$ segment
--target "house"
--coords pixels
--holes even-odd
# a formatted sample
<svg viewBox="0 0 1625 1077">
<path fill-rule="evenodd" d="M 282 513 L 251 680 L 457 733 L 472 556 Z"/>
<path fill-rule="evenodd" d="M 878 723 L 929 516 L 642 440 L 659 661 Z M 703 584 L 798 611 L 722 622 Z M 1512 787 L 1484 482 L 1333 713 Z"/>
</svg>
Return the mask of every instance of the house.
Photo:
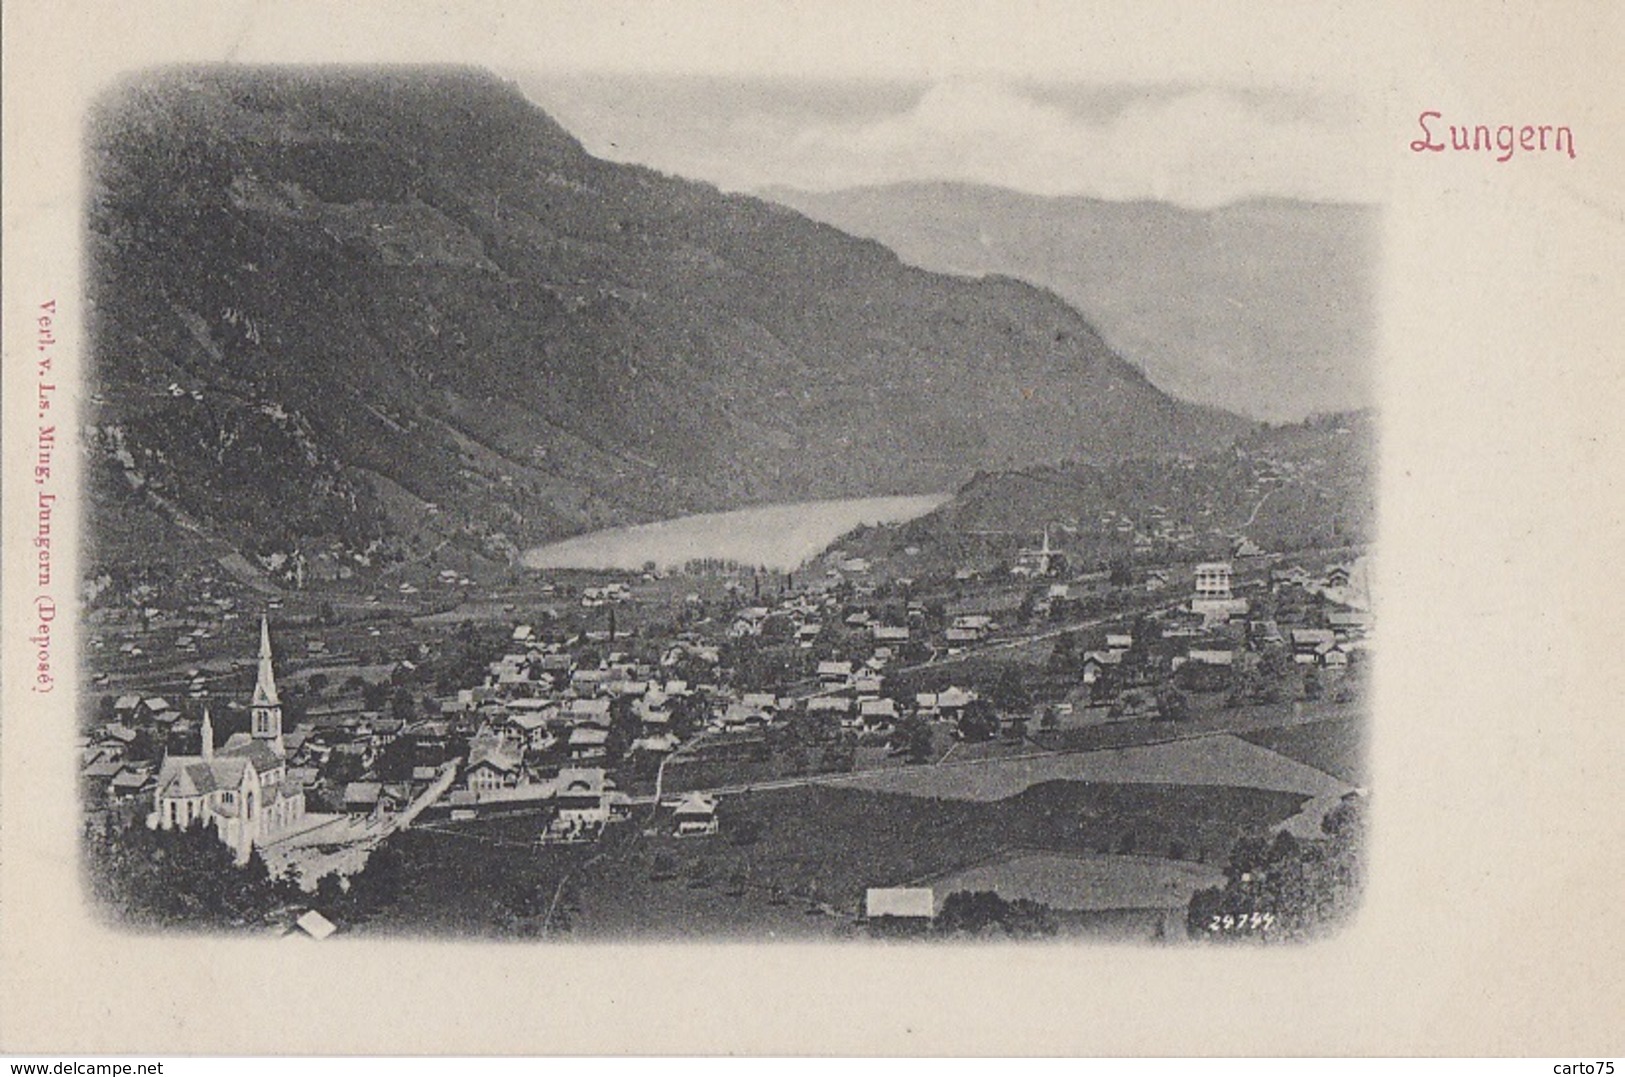
<svg viewBox="0 0 1625 1077">
<path fill-rule="evenodd" d="M 680 743 L 677 737 L 670 733 L 658 733 L 641 737 L 633 741 L 631 745 L 632 750 L 646 752 L 657 755 L 665 755 L 675 751 Z"/>
<path fill-rule="evenodd" d="M 698 792 L 692 792 L 685 795 L 674 808 L 675 834 L 680 837 L 714 835 L 718 829 L 717 809 L 718 803 L 714 796 Z"/>
<path fill-rule="evenodd" d="M 1251 640 L 1263 644 L 1272 644 L 1284 642 L 1284 638 L 1276 621 L 1270 619 L 1250 621 L 1248 625 L 1248 635 Z"/>
<path fill-rule="evenodd" d="M 611 701 L 605 697 L 597 698 L 579 698 L 571 700 L 565 709 L 564 718 L 572 724 L 589 724 L 607 727 L 610 723 L 610 715 Z"/>
<path fill-rule="evenodd" d="M 644 735 L 659 735 L 669 729 L 672 719 L 672 712 L 669 708 L 650 706 L 640 706 L 636 711 Z"/>
<path fill-rule="evenodd" d="M 1244 536 L 1234 545 L 1233 555 L 1236 559 L 1265 557 L 1267 552 L 1251 539 Z"/>
<path fill-rule="evenodd" d="M 602 768 L 563 768 L 556 779 L 554 801 L 558 821 L 570 827 L 600 827 L 609 821 L 608 799 L 610 785 Z"/>
<path fill-rule="evenodd" d="M 851 661 L 823 661 L 818 664 L 817 675 L 820 684 L 827 686 L 846 686 L 850 681 L 852 676 L 853 668 Z"/>
<path fill-rule="evenodd" d="M 521 783 L 523 772 L 520 748 L 504 738 L 486 735 L 477 737 L 470 743 L 469 762 L 465 772 L 465 783 L 468 788 L 477 792 L 513 787 Z"/>
<path fill-rule="evenodd" d="M 1372 619 L 1369 613 L 1361 611 L 1338 611 L 1327 614 L 1327 623 L 1339 639 L 1358 639 L 1364 637 L 1370 630 Z"/>
<path fill-rule="evenodd" d="M 95 796 L 110 795 L 112 791 L 112 783 L 124 769 L 122 764 L 117 760 L 103 759 L 90 764 L 81 771 L 81 777 L 84 781 L 86 790 Z"/>
<path fill-rule="evenodd" d="M 949 629 L 949 642 L 955 641 L 955 634 L 959 634 L 963 641 L 973 642 L 980 641 L 994 628 L 993 619 L 989 615 L 975 614 L 966 614 L 955 617 Z"/>
<path fill-rule="evenodd" d="M 318 940 L 326 939 L 337 931 L 337 927 L 317 910 L 311 908 L 301 915 L 295 922 L 296 933 L 290 933 L 290 937 L 307 938 Z"/>
<path fill-rule="evenodd" d="M 1211 666 L 1228 667 L 1232 666 L 1234 662 L 1234 652 L 1230 650 L 1212 649 L 1191 649 L 1188 654 L 1188 660 L 1192 663 Z"/>
<path fill-rule="evenodd" d="M 718 720 L 718 728 L 727 733 L 743 733 L 760 731 L 769 724 L 770 719 L 762 710 L 739 703 L 730 703 Z"/>
<path fill-rule="evenodd" d="M 113 748 L 121 753 L 123 749 L 128 747 L 136 738 L 137 734 L 135 730 L 118 722 L 106 724 L 98 738 L 98 744 Z"/>
<path fill-rule="evenodd" d="M 115 797 L 130 797 L 150 794 L 155 787 L 155 778 L 150 764 L 126 764 L 122 765 L 109 784 L 109 793 Z"/>
<path fill-rule="evenodd" d="M 871 636 L 874 644 L 895 646 L 909 642 L 911 634 L 909 628 L 900 626 L 889 626 L 876 623 L 871 626 Z"/>
<path fill-rule="evenodd" d="M 608 729 L 593 725 L 580 725 L 571 730 L 567 743 L 570 759 L 582 761 L 606 758 L 609 733 Z"/>
<path fill-rule="evenodd" d="M 1125 651 L 1133 647 L 1133 635 L 1123 633 L 1108 633 L 1105 638 L 1106 649 L 1110 651 Z"/>
<path fill-rule="evenodd" d="M 1124 651 L 1097 651 L 1086 652 L 1082 664 L 1082 684 L 1092 685 L 1104 675 L 1107 671 L 1121 666 Z"/>
<path fill-rule="evenodd" d="M 850 712 L 852 705 L 852 699 L 840 696 L 816 696 L 807 700 L 806 707 L 807 714 L 827 714 L 838 717 L 844 717 Z"/>
<path fill-rule="evenodd" d="M 888 888 L 867 888 L 865 898 L 865 918 L 872 921 L 888 918 L 927 926 L 934 917 L 934 892 L 928 887 L 892 887 Z"/>
<path fill-rule="evenodd" d="M 976 692 L 952 686 L 936 695 L 936 713 L 944 719 L 957 719 L 967 707 L 976 701 L 978 697 Z"/>
<path fill-rule="evenodd" d="M 365 814 L 370 813 L 378 808 L 382 792 L 382 783 L 374 781 L 354 781 L 346 784 L 343 795 L 344 811 L 355 814 Z"/>
<path fill-rule="evenodd" d="M 883 729 L 894 725 L 899 716 L 897 712 L 895 703 L 891 698 L 865 699 L 859 703 L 859 716 L 864 725 L 872 729 Z"/>
<path fill-rule="evenodd" d="M 504 735 L 521 750 L 528 749 L 542 752 L 557 742 L 548 725 L 548 716 L 545 712 L 535 711 L 522 711 L 508 716 L 502 730 Z"/>
<path fill-rule="evenodd" d="M 1335 633 L 1330 629 L 1306 628 L 1295 628 L 1289 633 L 1295 662 L 1303 665 L 1318 662 L 1317 651 L 1324 644 L 1332 644 L 1336 642 Z"/>
<path fill-rule="evenodd" d="M 1312 578 L 1306 569 L 1301 566 L 1294 565 L 1285 567 L 1271 569 L 1269 576 L 1271 587 L 1286 586 L 1294 586 L 1303 587 L 1310 583 Z"/>
</svg>

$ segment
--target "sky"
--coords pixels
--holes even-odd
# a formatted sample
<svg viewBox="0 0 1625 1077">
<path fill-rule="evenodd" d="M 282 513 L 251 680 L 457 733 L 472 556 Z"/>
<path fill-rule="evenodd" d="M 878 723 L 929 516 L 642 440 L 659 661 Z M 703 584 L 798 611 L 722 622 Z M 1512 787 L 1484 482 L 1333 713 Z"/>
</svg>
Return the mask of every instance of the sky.
<svg viewBox="0 0 1625 1077">
<path fill-rule="evenodd" d="M 1369 96 L 1383 85 L 1398 28 L 1366 4 L 1332 1 L 1314 4 L 1245 0 L 1195 4 L 1173 0 L 1012 0 L 984 5 L 926 0 L 826 0 L 822 3 L 704 1 L 671 7 L 608 5 L 568 9 L 572 17 L 503 26 L 507 47 L 490 59 L 597 154 L 742 191 L 783 185 L 817 191 L 904 181 L 946 180 L 992 184 L 1034 194 L 1160 200 L 1201 209 L 1262 195 L 1326 201 L 1380 202 L 1381 119 Z"/>
<path fill-rule="evenodd" d="M 1316 201 L 1369 202 L 1380 199 L 1379 183 L 1363 141 L 1371 127 L 1357 98 L 1294 90 L 1217 84 L 1100 84 L 1040 81 L 985 75 L 919 80 L 718 77 L 630 73 L 618 75 L 531 75 L 517 79 L 523 89 L 598 155 L 713 183 L 724 189 L 758 191 L 775 185 L 822 191 L 895 182 L 944 180 L 990 184 L 1038 195 L 1081 195 L 1116 200 L 1159 200 L 1199 210 L 1266 195 Z"/>
</svg>

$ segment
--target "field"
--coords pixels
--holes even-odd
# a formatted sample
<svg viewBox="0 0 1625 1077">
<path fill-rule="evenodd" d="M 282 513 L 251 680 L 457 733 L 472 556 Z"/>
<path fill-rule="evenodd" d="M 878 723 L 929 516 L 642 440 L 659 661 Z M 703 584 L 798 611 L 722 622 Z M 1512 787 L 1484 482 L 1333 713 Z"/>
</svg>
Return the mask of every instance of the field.
<svg viewBox="0 0 1625 1077">
<path fill-rule="evenodd" d="M 1115 909 L 1180 908 L 1188 904 L 1191 894 L 1204 887 L 1222 885 L 1223 877 L 1218 867 L 1151 857 L 1035 852 L 1003 857 L 944 876 L 931 882 L 938 905 L 953 891 L 994 891 L 1007 900 L 1026 899 L 1043 903 L 1056 909 L 1101 911 Z"/>
<path fill-rule="evenodd" d="M 1111 856 L 1151 864 L 1170 878 L 1204 875 L 1220 865 L 1237 836 L 1265 830 L 1298 812 L 1303 795 L 1217 787 L 1046 782 L 994 803 L 969 800 L 940 800 L 818 785 L 724 797 L 721 834 L 709 838 L 676 838 L 669 835 L 669 818 L 652 824 L 641 814 L 598 847 L 542 848 L 534 844 L 540 821 L 533 817 L 496 818 L 458 827 L 410 830 L 391 839 L 405 861 L 399 898 L 356 929 L 358 932 L 522 937 L 540 935 L 555 893 L 561 894 L 548 935 L 564 932 L 576 937 L 838 937 L 852 933 L 855 915 L 866 887 L 902 885 L 944 877 L 1018 849 Z M 1164 876 L 1143 872 L 1138 885 L 1123 864 L 1109 880 L 1079 883 L 1083 896 L 1066 899 L 1064 879 L 1053 884 L 1062 898 L 1099 909 L 1103 887 L 1154 886 Z"/>
<path fill-rule="evenodd" d="M 1367 781 L 1365 742 L 1362 725 L 1356 720 L 1329 720 L 1282 728 L 1258 730 L 1244 735 L 1244 739 L 1321 770 L 1351 784 L 1363 784 Z"/>
<path fill-rule="evenodd" d="M 1058 781 L 1233 787 L 1295 793 L 1311 797 L 1334 796 L 1347 792 L 1349 787 L 1326 773 L 1232 735 L 1221 734 L 1139 746 L 968 765 L 896 770 L 856 776 L 843 784 L 858 788 L 917 796 L 986 801 L 1002 800 L 1041 782 Z"/>
</svg>

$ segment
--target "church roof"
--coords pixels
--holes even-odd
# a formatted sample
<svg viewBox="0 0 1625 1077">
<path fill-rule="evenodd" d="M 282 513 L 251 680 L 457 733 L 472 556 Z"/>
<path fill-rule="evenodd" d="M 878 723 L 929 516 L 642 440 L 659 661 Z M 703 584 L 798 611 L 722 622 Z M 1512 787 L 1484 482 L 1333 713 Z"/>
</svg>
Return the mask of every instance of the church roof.
<svg viewBox="0 0 1625 1077">
<path fill-rule="evenodd" d="M 234 758 L 205 760 L 200 756 L 171 756 L 165 760 L 158 783 L 160 797 L 179 798 L 199 796 L 229 788 L 234 789 L 241 785 L 245 769 L 249 762 L 246 758 Z"/>
<path fill-rule="evenodd" d="M 284 760 L 266 740 L 253 738 L 237 739 L 238 735 L 234 735 L 223 748 L 217 752 L 217 758 L 242 759 L 252 762 L 256 770 L 263 773 L 283 764 Z"/>
</svg>

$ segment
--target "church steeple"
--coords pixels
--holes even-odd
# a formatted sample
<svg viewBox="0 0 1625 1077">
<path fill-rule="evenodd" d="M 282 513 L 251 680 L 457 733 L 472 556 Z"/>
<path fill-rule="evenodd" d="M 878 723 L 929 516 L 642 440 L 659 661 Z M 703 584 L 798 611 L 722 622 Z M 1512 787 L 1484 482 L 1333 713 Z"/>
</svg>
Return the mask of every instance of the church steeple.
<svg viewBox="0 0 1625 1077">
<path fill-rule="evenodd" d="M 267 618 L 262 615 L 260 646 L 258 660 L 258 670 L 252 705 L 256 707 L 265 706 L 279 706 L 272 663 L 272 655 Z"/>
<path fill-rule="evenodd" d="M 251 704 L 252 736 L 257 739 L 271 740 L 278 754 L 284 752 L 281 723 L 282 712 L 276 689 L 268 624 L 268 619 L 262 615 L 260 646 L 257 677 Z"/>
<path fill-rule="evenodd" d="M 214 732 L 209 708 L 205 704 L 201 724 L 201 755 L 204 760 L 211 760 L 214 755 Z"/>
</svg>

